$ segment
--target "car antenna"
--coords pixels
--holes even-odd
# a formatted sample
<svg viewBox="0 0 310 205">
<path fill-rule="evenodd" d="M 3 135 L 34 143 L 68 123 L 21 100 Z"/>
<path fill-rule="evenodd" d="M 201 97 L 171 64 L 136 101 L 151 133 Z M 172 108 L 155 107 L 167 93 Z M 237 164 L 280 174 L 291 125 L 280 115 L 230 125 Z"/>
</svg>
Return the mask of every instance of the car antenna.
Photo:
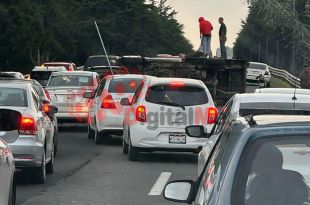
<svg viewBox="0 0 310 205">
<path fill-rule="evenodd" d="M 113 79 L 113 72 L 109 57 L 108 57 L 106 49 L 102 39 L 101 34 L 100 32 L 96 21 L 94 21 L 95 26 L 98 33 L 99 38 L 101 42 L 103 49 L 105 53 L 106 57 L 110 70 L 112 77 Z"/>
<path fill-rule="evenodd" d="M 294 95 L 292 98 L 292 100 L 297 100 L 296 94 L 297 88 L 295 86 Z"/>
</svg>

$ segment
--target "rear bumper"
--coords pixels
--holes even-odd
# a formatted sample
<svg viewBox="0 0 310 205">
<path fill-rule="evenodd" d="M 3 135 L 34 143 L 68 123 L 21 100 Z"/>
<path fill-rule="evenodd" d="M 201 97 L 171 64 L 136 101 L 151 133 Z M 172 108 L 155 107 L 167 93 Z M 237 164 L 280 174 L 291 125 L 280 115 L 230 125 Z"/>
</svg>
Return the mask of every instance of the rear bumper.
<svg viewBox="0 0 310 205">
<path fill-rule="evenodd" d="M 86 113 L 82 113 L 66 112 L 68 113 L 64 112 L 59 112 L 61 113 L 56 113 L 57 121 L 61 123 L 66 122 L 72 122 L 83 123 L 87 123 L 88 121 L 88 115 L 87 111 Z"/>
<path fill-rule="evenodd" d="M 101 109 L 97 114 L 96 119 L 97 124 L 99 133 L 100 132 L 118 132 L 122 133 L 123 129 L 124 117 L 124 115 L 116 112 L 104 110 Z"/>
<path fill-rule="evenodd" d="M 21 136 L 13 143 L 8 143 L 9 146 L 12 151 L 14 158 L 15 162 L 15 166 L 18 168 L 31 167 L 37 167 L 41 166 L 42 162 L 42 159 L 44 151 L 44 145 L 40 142 L 38 142 L 36 136 L 28 135 L 30 136 Z"/>
</svg>

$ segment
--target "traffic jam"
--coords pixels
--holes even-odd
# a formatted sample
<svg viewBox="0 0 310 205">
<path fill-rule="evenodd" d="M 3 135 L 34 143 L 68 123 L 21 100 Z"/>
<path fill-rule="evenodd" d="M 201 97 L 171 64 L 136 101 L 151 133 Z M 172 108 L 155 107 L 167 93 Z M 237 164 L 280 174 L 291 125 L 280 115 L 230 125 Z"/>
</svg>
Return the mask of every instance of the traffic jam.
<svg viewBox="0 0 310 205">
<path fill-rule="evenodd" d="M 269 88 L 271 76 L 268 65 L 240 60 L 209 59 L 184 56 L 157 55 L 157 57 L 125 56 L 121 57 L 109 56 L 90 56 L 85 66 L 77 67 L 72 63 L 62 63 L 52 62 L 37 66 L 26 76 L 12 72 L 2 72 L 0 76 L 0 149 L 1 205 L 17 204 L 20 193 L 19 186 L 26 186 L 20 182 L 20 177 L 29 179 L 28 186 L 45 186 L 57 171 L 57 160 L 62 160 L 64 149 L 62 132 L 66 132 L 65 125 L 70 124 L 72 131 L 78 133 L 81 126 L 85 128 L 81 137 L 88 140 L 88 149 L 103 150 L 110 146 L 117 146 L 115 156 L 126 157 L 128 162 L 133 163 L 131 172 L 135 173 L 144 166 L 152 166 L 156 171 L 156 163 L 147 162 L 144 155 L 158 155 L 162 158 L 171 158 L 167 163 L 180 160 L 177 155 L 196 158 L 190 165 L 191 172 L 171 181 L 171 172 L 165 172 L 170 165 L 163 166 L 158 179 L 148 195 L 162 195 L 166 201 L 193 204 L 287 204 L 302 205 L 310 203 L 310 173 L 309 168 L 310 134 L 310 91 L 306 89 L 288 88 Z M 54 196 L 56 204 L 70 204 Z M 30 200 L 24 204 L 43 204 L 43 200 L 37 202 Z M 174 169 L 177 173 L 183 163 L 181 158 L 181 164 L 176 164 Z M 240 76 L 238 80 L 228 81 L 236 75 Z M 108 184 L 102 184 L 103 187 L 114 185 L 113 180 Z M 72 204 L 88 204 L 84 202 L 71 201 Z M 101 170 L 100 177 L 105 179 L 105 171 Z M 246 90 L 250 84 L 254 89 L 250 92 Z M 115 204 L 126 204 L 124 199 Z M 105 63 L 111 60 L 113 67 Z M 144 180 L 138 176 L 132 180 Z M 67 186 L 66 181 L 62 181 L 63 186 Z M 152 202 L 157 205 L 163 201 Z M 116 169 L 109 172 L 116 172 L 120 170 Z M 106 204 L 103 197 L 101 203 Z M 142 204 L 148 203 L 146 198 Z M 127 164 L 121 169 L 127 169 Z M 116 145 L 112 143 L 117 139 Z"/>
</svg>

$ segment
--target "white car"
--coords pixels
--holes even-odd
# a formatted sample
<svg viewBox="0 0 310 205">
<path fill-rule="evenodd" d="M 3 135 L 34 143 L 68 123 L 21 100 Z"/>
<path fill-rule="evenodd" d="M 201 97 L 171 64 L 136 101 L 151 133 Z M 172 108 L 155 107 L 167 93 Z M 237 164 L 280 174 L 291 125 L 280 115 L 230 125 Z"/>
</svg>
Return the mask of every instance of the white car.
<svg viewBox="0 0 310 205">
<path fill-rule="evenodd" d="M 103 78 L 94 94 L 90 93 L 86 93 L 83 97 L 93 99 L 88 114 L 89 118 L 88 123 L 88 138 L 94 138 L 96 144 L 100 144 L 101 142 L 105 142 L 112 136 L 109 134 L 123 134 L 123 129 L 124 115 L 126 107 L 122 106 L 120 102 L 122 98 L 127 98 L 131 99 L 133 97 L 134 93 L 139 85 L 147 76 L 130 74 L 125 74 L 123 75 L 109 75 Z"/>
<path fill-rule="evenodd" d="M 306 89 L 292 88 L 259 88 L 261 89 L 257 89 L 256 88 L 255 93 L 266 93 L 283 94 L 295 94 L 293 93 L 297 94 L 310 95 L 310 89 Z"/>
<path fill-rule="evenodd" d="M 267 64 L 254 62 L 250 62 L 248 69 L 247 67 L 247 72 L 246 76 L 247 82 L 252 83 L 258 84 L 261 75 L 266 83 L 265 87 L 270 87 L 271 75 L 269 68 Z"/>
<path fill-rule="evenodd" d="M 290 114 L 310 115 L 310 95 L 296 94 L 286 94 L 264 93 L 251 93 L 249 94 L 237 94 L 232 97 L 226 104 L 223 108 L 209 137 L 198 156 L 198 174 L 199 176 L 204 167 L 208 159 L 210 153 L 214 145 L 217 141 L 219 137 L 224 134 L 223 131 L 228 124 L 238 117 L 255 115 L 264 114 Z"/>
<path fill-rule="evenodd" d="M 192 138 L 186 135 L 184 128 L 189 125 L 204 124 L 208 132 L 210 132 L 217 117 L 217 110 L 214 105 L 212 97 L 208 89 L 202 81 L 192 79 L 172 78 L 148 78 L 141 83 L 132 100 L 122 99 L 122 105 L 131 105 L 125 115 L 123 138 L 123 153 L 128 155 L 130 161 L 138 160 L 139 152 L 166 151 L 199 152 L 206 138 Z"/>
</svg>

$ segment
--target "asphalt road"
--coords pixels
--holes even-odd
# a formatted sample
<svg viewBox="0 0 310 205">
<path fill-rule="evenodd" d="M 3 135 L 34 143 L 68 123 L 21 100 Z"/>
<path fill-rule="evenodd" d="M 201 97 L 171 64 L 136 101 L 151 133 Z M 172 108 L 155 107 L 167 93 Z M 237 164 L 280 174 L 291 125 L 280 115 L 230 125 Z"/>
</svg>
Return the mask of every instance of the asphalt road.
<svg viewBox="0 0 310 205">
<path fill-rule="evenodd" d="M 46 185 L 36 185 L 31 183 L 28 176 L 21 173 L 18 174 L 17 201 L 17 205 L 66 205 L 70 204 L 83 205 L 118 205 L 129 204 L 142 205 L 174 204 L 163 199 L 161 192 L 163 184 L 167 179 L 171 180 L 176 179 L 195 179 L 197 175 L 197 155 L 189 153 L 181 154 L 161 153 L 143 154 L 140 162 L 130 162 L 126 156 L 122 154 L 121 137 L 114 137 L 108 145 L 95 145 L 93 140 L 87 139 L 87 131 L 86 127 L 70 125 L 60 128 L 59 139 L 59 152 L 55 161 L 55 173 L 48 176 Z"/>
<path fill-rule="evenodd" d="M 161 192 L 163 186 L 167 180 L 182 179 L 195 179 L 197 175 L 197 155 L 189 153 L 153 153 L 143 154 L 140 162 L 131 162 L 127 159 L 127 155 L 122 155 L 122 142 L 120 137 L 114 137 L 108 145 L 95 145 L 94 141 L 87 139 L 87 129 L 84 125 L 68 124 L 60 127 L 59 138 L 59 151 L 55 163 L 55 173 L 48 176 L 46 184 L 42 185 L 32 184 L 29 176 L 22 173 L 18 173 L 17 188 L 17 205 L 67 205 L 71 204 L 78 205 L 118 205 L 129 204 L 142 205 L 174 204 L 163 199 Z M 247 92 L 254 92 L 256 86 L 247 86 Z"/>
</svg>

